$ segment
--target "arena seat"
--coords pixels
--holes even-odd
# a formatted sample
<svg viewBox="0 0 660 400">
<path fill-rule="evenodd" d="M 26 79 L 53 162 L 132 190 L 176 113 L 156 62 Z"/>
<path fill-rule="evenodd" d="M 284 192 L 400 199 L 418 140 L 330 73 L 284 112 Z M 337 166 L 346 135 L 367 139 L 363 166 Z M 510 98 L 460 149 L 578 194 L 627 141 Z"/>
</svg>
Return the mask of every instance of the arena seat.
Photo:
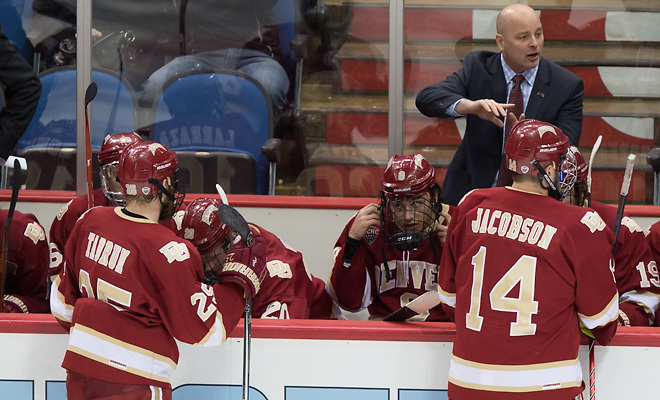
<svg viewBox="0 0 660 400">
<path fill-rule="evenodd" d="M 215 184 L 220 183 L 229 194 L 273 194 L 276 164 L 279 160 L 279 139 L 273 139 L 273 122 L 271 105 L 263 87 L 254 79 L 240 72 L 225 70 L 187 71 L 165 83 L 153 106 L 155 123 L 148 128 L 150 138 L 176 151 L 186 180 L 186 191 L 197 193 L 215 193 Z"/>
<path fill-rule="evenodd" d="M 17 154 L 28 161 L 28 175 L 26 187 L 30 189 L 75 190 L 75 156 L 77 148 L 76 111 L 76 70 L 70 66 L 48 70 L 39 75 L 42 85 L 42 93 L 33 119 L 25 133 L 18 142 Z M 97 95 L 91 103 L 89 112 L 91 144 L 94 152 L 99 151 L 103 138 L 110 133 L 125 132 L 135 130 L 136 114 L 135 110 L 137 102 L 135 92 L 128 82 L 113 71 L 103 70 L 93 70 L 91 80 L 97 84 Z"/>
</svg>

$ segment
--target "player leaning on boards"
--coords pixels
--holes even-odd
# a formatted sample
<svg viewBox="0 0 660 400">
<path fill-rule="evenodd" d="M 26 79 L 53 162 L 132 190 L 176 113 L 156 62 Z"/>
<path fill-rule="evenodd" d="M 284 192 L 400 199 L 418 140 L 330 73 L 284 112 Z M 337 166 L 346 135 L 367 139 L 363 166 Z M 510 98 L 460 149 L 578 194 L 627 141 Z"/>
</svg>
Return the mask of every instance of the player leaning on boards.
<svg viewBox="0 0 660 400">
<path fill-rule="evenodd" d="M 513 127 L 505 148 L 508 168 L 514 173 L 512 186 L 472 190 L 463 198 L 452 215 L 438 277 L 439 290 L 444 308 L 456 323 L 456 333 L 449 370 L 448 397 L 456 399 L 573 399 L 583 391 L 582 370 L 578 356 L 581 334 L 579 323 L 584 324 L 601 344 L 607 344 L 617 330 L 618 296 L 613 273 L 614 264 L 611 255 L 613 234 L 595 211 L 558 201 L 571 190 L 575 181 L 575 165 L 567 138 L 560 130 L 551 124 L 535 120 L 524 120 Z"/>
<path fill-rule="evenodd" d="M 51 293 L 51 311 L 63 326 L 70 330 L 69 345 L 62 365 L 67 371 L 67 399 L 74 400 L 102 397 L 128 399 L 172 399 L 170 376 L 177 366 L 178 350 L 175 340 L 198 345 L 216 345 L 222 343 L 241 317 L 245 306 L 245 297 L 254 295 L 258 289 L 248 276 L 261 274 L 265 267 L 265 244 L 257 239 L 254 246 L 237 249 L 230 255 L 234 266 L 243 266 L 221 271 L 216 285 L 202 283 L 203 268 L 199 254 L 192 245 L 158 222 L 170 218 L 183 201 L 184 194 L 177 177 L 178 161 L 175 153 L 159 143 L 145 141 L 131 144 L 122 152 L 118 168 L 118 177 L 126 198 L 126 207 L 94 207 L 84 214 L 76 224 L 66 246 L 65 266 L 55 279 Z"/>
<path fill-rule="evenodd" d="M 647 240 L 644 230 L 629 216 L 623 214 L 614 254 L 616 283 L 620 298 L 618 324 L 628 326 L 649 326 L 653 324 L 660 297 L 660 279 L 658 272 L 657 265 Z M 609 229 L 613 230 L 617 216 L 617 208 L 592 200 L 588 191 L 587 178 L 588 167 L 584 158 L 576 147 L 571 147 L 576 159 L 577 171 L 577 180 L 573 189 L 564 200 L 571 204 L 594 209 L 603 219 Z"/>
<path fill-rule="evenodd" d="M 348 223 L 335 244 L 334 253 L 334 265 L 330 278 L 330 289 L 340 307 L 353 312 L 368 308 L 371 319 L 382 319 L 425 292 L 436 289 L 438 267 L 446 232 L 446 222 L 450 217 L 450 207 L 441 203 L 441 190 L 435 179 L 434 169 L 421 154 L 400 156 L 396 155 L 390 159 L 383 175 L 380 203 L 371 203 L 361 209 Z M 438 306 L 412 319 L 431 321 L 448 321 L 448 316 Z"/>
<path fill-rule="evenodd" d="M 254 237 L 261 236 L 266 244 L 266 270 L 260 283 L 260 290 L 253 300 L 252 309 L 252 316 L 256 318 L 297 319 L 333 319 L 333 301 L 325 289 L 325 282 L 309 273 L 303 261 L 303 255 L 287 245 L 273 233 L 253 223 L 248 223 L 249 227 Z M 219 272 L 227 259 L 227 255 L 235 245 L 241 242 L 241 237 L 218 218 L 217 210 L 223 202 L 218 198 L 197 198 L 188 205 L 183 218 L 180 235 L 191 242 L 200 253 L 204 267 L 204 282 L 211 284 L 217 281 Z"/>
</svg>

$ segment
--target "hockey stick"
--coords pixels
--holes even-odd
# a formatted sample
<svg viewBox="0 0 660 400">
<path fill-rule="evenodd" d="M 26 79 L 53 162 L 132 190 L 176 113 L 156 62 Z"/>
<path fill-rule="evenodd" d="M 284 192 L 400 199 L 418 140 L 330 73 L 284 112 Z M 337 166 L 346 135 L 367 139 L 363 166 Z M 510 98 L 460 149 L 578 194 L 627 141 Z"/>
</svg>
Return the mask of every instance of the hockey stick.
<svg viewBox="0 0 660 400">
<path fill-rule="evenodd" d="M 592 167 L 595 155 L 599 148 L 602 140 L 602 135 L 599 135 L 596 141 L 593 146 L 591 151 L 590 156 L 588 167 L 587 182 L 588 204 L 590 207 L 591 197 L 592 175 Z"/>
<path fill-rule="evenodd" d="M 228 199 L 225 192 L 220 184 L 216 184 L 216 189 L 222 200 L 224 204 L 229 204 Z"/>
<path fill-rule="evenodd" d="M 246 221 L 240 213 L 235 209 L 228 205 L 228 199 L 221 185 L 216 184 L 216 189 L 223 202 L 218 209 L 218 218 L 224 223 L 239 234 L 242 238 L 245 245 L 249 247 L 253 245 L 253 235 Z M 246 301 L 244 317 L 244 336 L 243 361 L 242 400 L 248 400 L 249 396 L 250 352 L 251 354 L 251 319 L 252 299 L 248 298 Z"/>
<path fill-rule="evenodd" d="M 623 213 L 633 171 L 634 163 L 636 156 L 633 154 L 629 154 L 627 160 L 621 189 L 618 201 L 617 212 L 613 228 L 614 240 L 611 251 L 612 256 L 614 257 L 616 250 L 616 246 L 618 239 Z M 590 396 L 590 400 L 595 400 L 595 368 L 594 339 L 590 339 L 589 348 L 589 360 Z"/>
<path fill-rule="evenodd" d="M 2 311 L 1 305 L 4 300 L 4 294 L 7 266 L 7 262 L 9 242 L 9 237 L 12 220 L 16 205 L 20 185 L 21 163 L 19 159 L 14 159 L 12 186 L 12 191 L 10 203 L 4 227 L 4 233 L 2 237 L 2 245 L 0 257 L 0 314 Z"/>
<path fill-rule="evenodd" d="M 96 96 L 98 88 L 96 82 L 91 82 L 85 93 L 84 105 L 85 129 L 86 166 L 87 180 L 88 209 L 93 207 L 93 193 L 92 170 L 91 137 L 88 113 L 88 106 L 90 103 Z"/>
<path fill-rule="evenodd" d="M 616 251 L 616 245 L 618 238 L 626 200 L 632 176 L 634 164 L 636 156 L 630 153 L 627 159 L 626 164 L 621 190 L 618 201 L 617 213 L 616 215 L 615 224 L 613 228 L 614 238 L 614 243 L 612 249 L 612 255 L 614 255 Z"/>
<path fill-rule="evenodd" d="M 423 313 L 440 304 L 440 299 L 438 291 L 428 291 L 412 300 L 411 302 L 390 314 L 383 319 L 385 321 L 389 321 L 396 322 L 405 321 L 410 318 Z"/>
<path fill-rule="evenodd" d="M 599 135 L 596 141 L 593 146 L 591 151 L 590 156 L 588 167 L 587 182 L 587 205 L 591 207 L 591 198 L 592 176 L 592 168 L 595 156 L 600 146 L 602 139 L 602 135 Z M 590 399 L 595 400 L 595 364 L 594 343 L 594 339 L 590 338 L 589 343 L 589 368 L 590 390 Z"/>
</svg>

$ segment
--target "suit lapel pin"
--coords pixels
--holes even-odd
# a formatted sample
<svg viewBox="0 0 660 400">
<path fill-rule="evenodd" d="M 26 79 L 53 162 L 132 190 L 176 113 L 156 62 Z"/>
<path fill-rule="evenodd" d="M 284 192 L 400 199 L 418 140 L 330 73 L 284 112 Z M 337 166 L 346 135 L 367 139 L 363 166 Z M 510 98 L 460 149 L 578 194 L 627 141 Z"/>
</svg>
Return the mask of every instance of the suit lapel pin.
<svg viewBox="0 0 660 400">
<path fill-rule="evenodd" d="M 537 96 L 541 96 L 540 97 L 544 98 L 545 94 L 542 92 L 537 92 Z"/>
</svg>

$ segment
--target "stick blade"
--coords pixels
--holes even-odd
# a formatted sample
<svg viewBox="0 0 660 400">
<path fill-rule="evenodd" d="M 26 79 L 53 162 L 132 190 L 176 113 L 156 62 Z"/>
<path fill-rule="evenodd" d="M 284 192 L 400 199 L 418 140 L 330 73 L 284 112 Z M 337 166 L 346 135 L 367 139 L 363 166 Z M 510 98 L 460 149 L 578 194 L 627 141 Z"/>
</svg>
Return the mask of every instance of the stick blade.
<svg viewBox="0 0 660 400">
<path fill-rule="evenodd" d="M 86 106 L 95 98 L 97 94 L 98 88 L 97 84 L 95 82 L 91 82 L 87 89 L 85 93 L 85 106 Z"/>
<path fill-rule="evenodd" d="M 228 199 L 224 190 L 220 184 L 216 184 L 216 189 L 222 200 L 224 204 L 229 204 Z"/>
<path fill-rule="evenodd" d="M 251 247 L 253 244 L 253 236 L 248 224 L 242 215 L 234 208 L 226 204 L 221 204 L 218 209 L 218 218 L 224 223 L 239 234 L 247 247 Z"/>
<path fill-rule="evenodd" d="M 437 291 L 429 291 L 419 296 L 413 300 L 406 306 L 405 306 L 385 317 L 383 320 L 395 322 L 405 321 L 410 318 L 423 313 L 440 304 L 441 302 L 439 294 Z"/>
</svg>

